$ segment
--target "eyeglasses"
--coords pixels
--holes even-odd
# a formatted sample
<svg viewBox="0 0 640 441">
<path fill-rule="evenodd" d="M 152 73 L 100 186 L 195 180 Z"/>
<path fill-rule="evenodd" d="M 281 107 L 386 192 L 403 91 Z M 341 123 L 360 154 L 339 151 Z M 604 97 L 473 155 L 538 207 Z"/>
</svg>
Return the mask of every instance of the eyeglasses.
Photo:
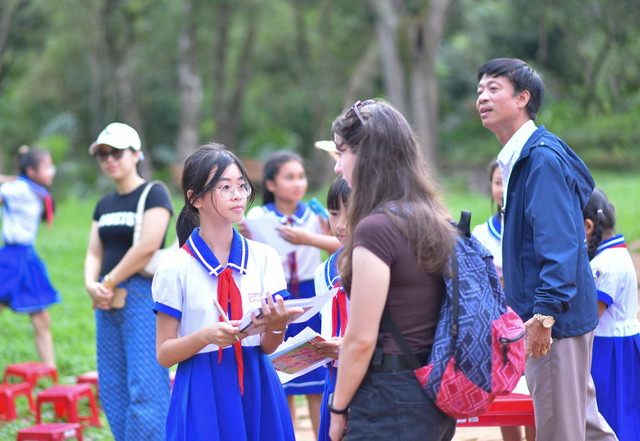
<svg viewBox="0 0 640 441">
<path fill-rule="evenodd" d="M 109 156 L 113 157 L 114 160 L 119 160 L 123 157 L 125 149 L 112 149 L 114 150 L 107 151 L 101 150 L 103 151 L 98 151 L 95 155 L 98 159 L 101 162 L 105 162 L 108 160 Z"/>
<path fill-rule="evenodd" d="M 359 108 L 365 106 L 373 104 L 375 104 L 375 100 L 366 100 L 363 102 L 359 100 L 353 104 L 353 105 L 349 111 L 345 114 L 345 117 L 348 118 L 352 117 L 352 113 L 356 115 L 356 116 L 360 121 L 363 126 L 365 123 L 361 113 L 360 114 Z"/>
<path fill-rule="evenodd" d="M 218 188 L 213 189 L 220 192 L 220 196 L 225 200 L 229 200 L 232 199 L 236 192 L 236 190 L 241 197 L 248 197 L 251 193 L 251 185 L 247 182 L 243 182 L 242 184 L 234 185 L 226 184 Z"/>
</svg>

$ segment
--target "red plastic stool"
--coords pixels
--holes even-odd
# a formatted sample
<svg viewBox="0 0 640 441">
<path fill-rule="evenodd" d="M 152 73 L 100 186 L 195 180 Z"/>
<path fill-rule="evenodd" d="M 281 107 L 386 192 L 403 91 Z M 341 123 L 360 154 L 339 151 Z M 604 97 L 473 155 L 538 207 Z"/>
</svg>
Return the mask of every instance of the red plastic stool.
<svg viewBox="0 0 640 441">
<path fill-rule="evenodd" d="M 31 386 L 27 381 L 22 383 L 8 384 L 0 384 L 0 415 L 4 415 L 7 421 L 15 420 L 17 417 L 15 402 L 15 398 L 21 395 L 26 396 L 28 400 L 30 409 L 33 413 L 34 409 L 33 400 L 31 392 Z"/>
<path fill-rule="evenodd" d="M 58 385 L 40 392 L 37 396 L 36 407 L 36 423 L 41 424 L 41 406 L 43 403 L 50 402 L 60 406 L 67 415 L 69 422 L 80 422 L 80 420 L 88 420 L 91 425 L 101 427 L 97 408 L 91 385 L 84 382 L 84 384 L 66 385 Z M 79 400 L 85 397 L 89 399 L 90 408 L 91 414 L 87 416 L 85 415 L 78 415 L 78 404 Z M 58 413 L 59 407 L 56 405 L 56 412 L 58 417 L 63 416 Z"/>
<path fill-rule="evenodd" d="M 49 377 L 53 379 L 54 384 L 58 383 L 57 371 L 55 367 L 45 364 L 37 362 L 27 362 L 25 363 L 11 364 L 6 367 L 3 379 L 3 383 L 7 383 L 7 380 L 11 377 L 17 377 L 30 384 L 32 388 L 35 386 L 39 379 Z"/>
<path fill-rule="evenodd" d="M 91 371 L 77 376 L 77 383 L 80 384 L 87 383 L 91 385 L 95 388 L 95 395 L 97 399 L 99 396 L 98 375 L 97 371 Z"/>
<path fill-rule="evenodd" d="M 50 423 L 48 424 L 38 424 L 38 425 L 18 430 L 17 441 L 59 441 L 71 438 L 75 438 L 79 441 L 83 441 L 82 430 L 81 424 L 77 423 Z"/>
</svg>

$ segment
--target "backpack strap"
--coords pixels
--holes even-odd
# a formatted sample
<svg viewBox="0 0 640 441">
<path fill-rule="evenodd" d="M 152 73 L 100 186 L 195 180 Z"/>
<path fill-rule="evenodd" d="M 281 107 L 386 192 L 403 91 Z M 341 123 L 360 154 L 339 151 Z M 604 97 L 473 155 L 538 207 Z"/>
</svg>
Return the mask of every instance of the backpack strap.
<svg viewBox="0 0 640 441">
<path fill-rule="evenodd" d="M 451 295 L 452 321 L 450 333 L 451 335 L 451 341 L 450 354 L 454 356 L 455 346 L 457 340 L 459 329 L 459 280 L 457 254 L 455 248 L 454 249 L 451 260 L 451 271 L 452 291 Z M 462 210 L 461 213 L 460 220 L 456 226 L 457 229 L 463 237 L 471 237 L 470 228 L 471 212 Z"/>
<path fill-rule="evenodd" d="M 402 335 L 399 329 L 393 321 L 388 311 L 385 306 L 382 317 L 381 326 L 376 353 L 382 354 L 382 339 L 381 337 L 383 328 L 384 329 L 388 330 L 394 340 L 403 353 L 403 354 L 413 370 L 416 370 L 422 367 L 422 365 L 416 356 L 411 350 L 408 344 Z M 378 348 L 380 348 L 379 352 L 378 352 Z"/>
<path fill-rule="evenodd" d="M 471 216 L 471 212 L 462 210 L 461 213 L 460 219 L 457 225 L 457 228 L 460 233 L 461 234 L 467 237 L 471 236 L 470 226 Z"/>
<path fill-rule="evenodd" d="M 451 261 L 451 268 L 452 274 L 451 278 L 452 284 L 452 313 L 451 336 L 451 343 L 450 354 L 453 355 L 455 350 L 455 346 L 458 335 L 459 309 L 459 294 L 458 271 L 457 253 L 456 255 L 455 249 Z"/>
</svg>

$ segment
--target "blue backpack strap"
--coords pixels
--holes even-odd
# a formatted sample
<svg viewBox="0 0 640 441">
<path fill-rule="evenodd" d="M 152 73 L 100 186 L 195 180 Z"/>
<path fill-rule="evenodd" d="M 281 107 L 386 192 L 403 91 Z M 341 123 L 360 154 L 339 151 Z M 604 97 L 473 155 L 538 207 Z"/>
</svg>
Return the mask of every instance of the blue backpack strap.
<svg viewBox="0 0 640 441">
<path fill-rule="evenodd" d="M 452 313 L 451 336 L 451 342 L 450 353 L 454 355 L 455 346 L 458 335 L 459 313 L 459 284 L 458 269 L 457 254 L 454 248 L 454 252 L 451 260 L 452 300 Z M 461 213 L 460 220 L 456 226 L 457 229 L 463 238 L 457 240 L 464 240 L 465 237 L 471 237 L 470 228 L 471 212 L 462 210 Z"/>
<path fill-rule="evenodd" d="M 467 237 L 471 236 L 470 226 L 471 216 L 471 212 L 462 210 L 461 213 L 460 219 L 457 225 L 458 231 L 463 235 Z"/>
</svg>

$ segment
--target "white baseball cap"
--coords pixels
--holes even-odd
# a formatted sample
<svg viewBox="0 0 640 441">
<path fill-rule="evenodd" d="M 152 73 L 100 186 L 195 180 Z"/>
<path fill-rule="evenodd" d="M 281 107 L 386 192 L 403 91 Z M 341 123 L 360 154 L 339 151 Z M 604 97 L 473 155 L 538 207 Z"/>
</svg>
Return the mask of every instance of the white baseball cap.
<svg viewBox="0 0 640 441">
<path fill-rule="evenodd" d="M 141 141 L 139 136 L 135 129 L 124 123 L 115 122 L 108 125 L 100 134 L 94 143 L 92 143 L 89 149 L 89 154 L 94 154 L 98 146 L 103 145 L 107 145 L 117 149 L 123 150 L 129 148 L 131 148 L 136 151 L 141 151 Z"/>
<path fill-rule="evenodd" d="M 332 140 L 322 140 L 320 141 L 316 141 L 314 144 L 315 148 L 328 152 L 331 157 L 335 160 L 337 160 L 338 156 L 337 155 L 337 150 L 335 142 Z"/>
</svg>

